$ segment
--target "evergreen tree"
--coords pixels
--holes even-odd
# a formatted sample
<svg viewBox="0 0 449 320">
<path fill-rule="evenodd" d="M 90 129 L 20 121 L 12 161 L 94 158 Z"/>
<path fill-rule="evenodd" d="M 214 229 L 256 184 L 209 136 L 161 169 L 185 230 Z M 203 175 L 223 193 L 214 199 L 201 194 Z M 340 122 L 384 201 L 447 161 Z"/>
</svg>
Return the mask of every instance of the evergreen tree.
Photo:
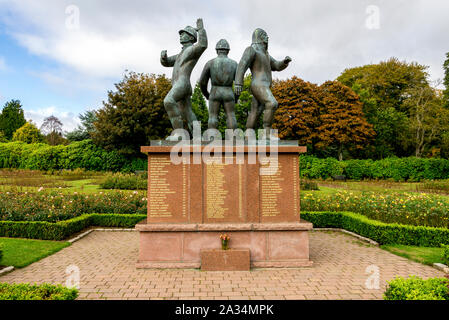
<svg viewBox="0 0 449 320">
<path fill-rule="evenodd" d="M 15 131 L 23 126 L 26 122 L 24 115 L 24 110 L 23 112 L 22 106 L 19 100 L 11 100 L 5 104 L 2 111 L 0 115 L 0 129 L 8 140 L 11 140 Z"/>
</svg>

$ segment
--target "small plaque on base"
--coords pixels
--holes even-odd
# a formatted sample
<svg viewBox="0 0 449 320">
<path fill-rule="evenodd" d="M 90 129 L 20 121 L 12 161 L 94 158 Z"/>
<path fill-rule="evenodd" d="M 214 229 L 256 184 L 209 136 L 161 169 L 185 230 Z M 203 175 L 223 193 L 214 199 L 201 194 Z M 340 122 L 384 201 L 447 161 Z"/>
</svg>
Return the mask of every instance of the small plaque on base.
<svg viewBox="0 0 449 320">
<path fill-rule="evenodd" d="M 229 249 L 227 250 L 214 249 L 210 250 L 201 250 L 201 271 L 250 271 L 250 249 Z"/>
</svg>

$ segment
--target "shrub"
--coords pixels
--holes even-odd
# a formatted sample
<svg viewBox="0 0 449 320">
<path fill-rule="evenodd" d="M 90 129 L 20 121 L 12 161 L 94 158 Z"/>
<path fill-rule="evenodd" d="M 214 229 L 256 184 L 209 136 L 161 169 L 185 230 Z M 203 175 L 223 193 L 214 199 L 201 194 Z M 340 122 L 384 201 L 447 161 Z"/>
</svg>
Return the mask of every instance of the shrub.
<svg viewBox="0 0 449 320">
<path fill-rule="evenodd" d="M 43 284 L 39 285 L 21 284 L 14 284 L 0 283 L 0 300 L 73 300 L 77 298 L 78 294 L 78 289 L 71 289 L 58 285 Z"/>
<path fill-rule="evenodd" d="M 387 300 L 449 300 L 449 279 L 441 278 L 432 278 L 425 280 L 416 276 L 412 276 L 407 279 L 400 277 L 390 281 L 384 294 L 384 299 Z"/>
<path fill-rule="evenodd" d="M 315 182 L 311 181 L 307 181 L 301 180 L 300 185 L 301 190 L 319 190 L 318 184 Z"/>
<path fill-rule="evenodd" d="M 118 173 L 114 173 L 116 174 L 108 175 L 100 184 L 101 189 L 112 189 L 133 190 L 147 190 L 147 180 L 144 175 L 126 174 Z"/>
<path fill-rule="evenodd" d="M 142 158 L 134 159 L 130 159 L 114 151 L 107 151 L 97 146 L 90 140 L 85 140 L 67 145 L 51 146 L 41 143 L 33 144 L 29 144 L 22 142 L 0 143 L 0 168 L 12 168 L 42 170 L 53 170 L 82 168 L 87 170 L 96 171 L 122 171 L 127 172 L 146 169 L 146 160 Z"/>
<path fill-rule="evenodd" d="M 35 193 L 19 192 L 0 192 L 0 220 L 17 221 L 42 221 L 55 222 L 70 219 L 85 214 L 96 213 L 139 214 L 145 214 L 147 210 L 147 204 L 146 193 L 135 191 L 132 193 L 118 191 L 116 192 L 90 194 L 77 194 L 79 193 L 68 194 L 60 192 L 39 192 Z"/>
<path fill-rule="evenodd" d="M 371 239 L 381 244 L 397 244 L 428 247 L 438 247 L 442 244 L 449 244 L 449 229 L 445 228 L 438 228 L 419 226 L 413 226 L 397 224 L 393 223 L 389 224 L 370 219 L 362 215 L 350 212 L 317 212 L 301 211 L 301 218 L 310 222 L 317 228 L 325 228 L 329 227 L 336 228 L 341 228 Z"/>
<path fill-rule="evenodd" d="M 305 156 L 300 156 L 300 162 L 301 176 L 312 179 L 326 179 L 335 175 L 339 175 L 343 174 L 349 179 L 355 180 L 370 179 L 392 179 L 396 181 L 416 181 L 440 179 L 449 179 L 449 159 L 444 159 L 434 158 L 428 159 L 412 157 L 402 158 L 387 158 L 375 161 L 371 160 L 354 160 L 338 161 L 333 158 L 320 159 L 313 156 Z"/>
<path fill-rule="evenodd" d="M 390 223 L 398 223 L 412 225 L 416 225 L 449 228 L 449 200 L 445 197 L 434 195 L 414 193 L 399 193 L 379 194 L 375 192 L 369 192 L 355 193 L 346 191 L 342 191 L 331 194 L 327 194 L 305 193 L 301 194 L 301 208 L 306 211 L 349 211 L 362 214 L 372 219 Z"/>
<path fill-rule="evenodd" d="M 449 245 L 444 245 L 444 244 L 442 245 L 443 249 L 442 260 L 445 265 L 448 266 L 449 266 Z"/>
<path fill-rule="evenodd" d="M 78 217 L 71 219 L 54 223 L 42 221 L 0 221 L 0 237 L 11 237 L 26 238 L 48 240 L 62 240 L 66 239 L 75 233 L 79 232 L 91 226 L 110 227 L 115 227 L 130 228 L 136 226 L 134 225 L 146 218 L 146 215 L 136 214 L 129 215 L 111 214 L 85 214 Z"/>
</svg>

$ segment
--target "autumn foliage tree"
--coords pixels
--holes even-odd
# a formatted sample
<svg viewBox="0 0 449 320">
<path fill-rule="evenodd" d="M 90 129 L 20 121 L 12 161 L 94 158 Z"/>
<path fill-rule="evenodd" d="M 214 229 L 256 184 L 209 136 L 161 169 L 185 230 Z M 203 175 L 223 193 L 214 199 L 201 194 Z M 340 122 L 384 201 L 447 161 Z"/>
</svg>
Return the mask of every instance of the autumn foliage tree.
<svg viewBox="0 0 449 320">
<path fill-rule="evenodd" d="M 116 91 L 108 91 L 108 101 L 103 103 L 104 107 L 96 112 L 97 119 L 94 123 L 95 129 L 91 134 L 94 142 L 108 150 L 114 149 L 122 154 L 132 156 L 141 156 L 140 150 L 140 146 L 149 145 L 150 140 L 154 140 L 163 139 L 169 135 L 172 129 L 171 125 L 163 104 L 164 99 L 171 87 L 171 81 L 163 75 L 158 75 L 129 72 L 124 75 L 124 79 L 115 85 Z"/>
<path fill-rule="evenodd" d="M 366 120 L 359 97 L 353 90 L 337 81 L 328 81 L 320 86 L 304 81 L 296 77 L 290 79 L 274 81 L 272 91 L 279 104 L 278 109 L 275 114 L 273 127 L 279 130 L 279 138 L 297 140 L 301 144 L 306 144 L 311 152 L 327 149 L 336 151 L 339 159 L 343 159 L 343 150 L 356 150 L 364 147 L 375 134 L 372 127 Z"/>
<path fill-rule="evenodd" d="M 307 145 L 312 148 L 317 142 L 318 135 L 316 129 L 320 124 L 319 114 L 320 110 L 320 99 L 318 86 L 294 76 L 290 79 L 286 80 L 277 80 L 273 82 L 272 91 L 279 104 L 279 106 L 275 114 L 274 119 L 273 128 L 277 129 L 281 139 L 298 140 L 301 145 Z"/>
<path fill-rule="evenodd" d="M 375 135 L 372 125 L 368 123 L 362 110 L 363 106 L 357 94 L 350 88 L 337 81 L 327 81 L 320 86 L 320 125 L 317 129 L 318 135 L 318 141 L 316 145 L 319 149 L 333 145 L 338 148 L 338 156 L 339 160 L 343 160 L 343 149 L 363 149 L 367 144 Z"/>
</svg>

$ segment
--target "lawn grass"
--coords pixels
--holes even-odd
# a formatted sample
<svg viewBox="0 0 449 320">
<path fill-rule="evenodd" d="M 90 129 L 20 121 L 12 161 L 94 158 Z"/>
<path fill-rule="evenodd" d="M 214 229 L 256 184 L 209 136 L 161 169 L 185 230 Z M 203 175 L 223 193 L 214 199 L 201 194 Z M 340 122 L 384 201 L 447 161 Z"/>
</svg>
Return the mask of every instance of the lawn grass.
<svg viewBox="0 0 449 320">
<path fill-rule="evenodd" d="M 25 239 L 5 238 L 0 237 L 0 242 L 3 246 L 3 257 L 0 263 L 0 265 L 9 266 L 13 266 L 17 268 L 21 268 L 48 256 L 70 245 L 69 242 L 58 241 L 36 240 Z"/>
<path fill-rule="evenodd" d="M 399 256 L 407 258 L 414 261 L 428 265 L 432 265 L 434 263 L 443 263 L 442 258 L 443 248 L 437 247 L 423 247 L 400 245 L 382 245 L 381 248 Z"/>
</svg>

